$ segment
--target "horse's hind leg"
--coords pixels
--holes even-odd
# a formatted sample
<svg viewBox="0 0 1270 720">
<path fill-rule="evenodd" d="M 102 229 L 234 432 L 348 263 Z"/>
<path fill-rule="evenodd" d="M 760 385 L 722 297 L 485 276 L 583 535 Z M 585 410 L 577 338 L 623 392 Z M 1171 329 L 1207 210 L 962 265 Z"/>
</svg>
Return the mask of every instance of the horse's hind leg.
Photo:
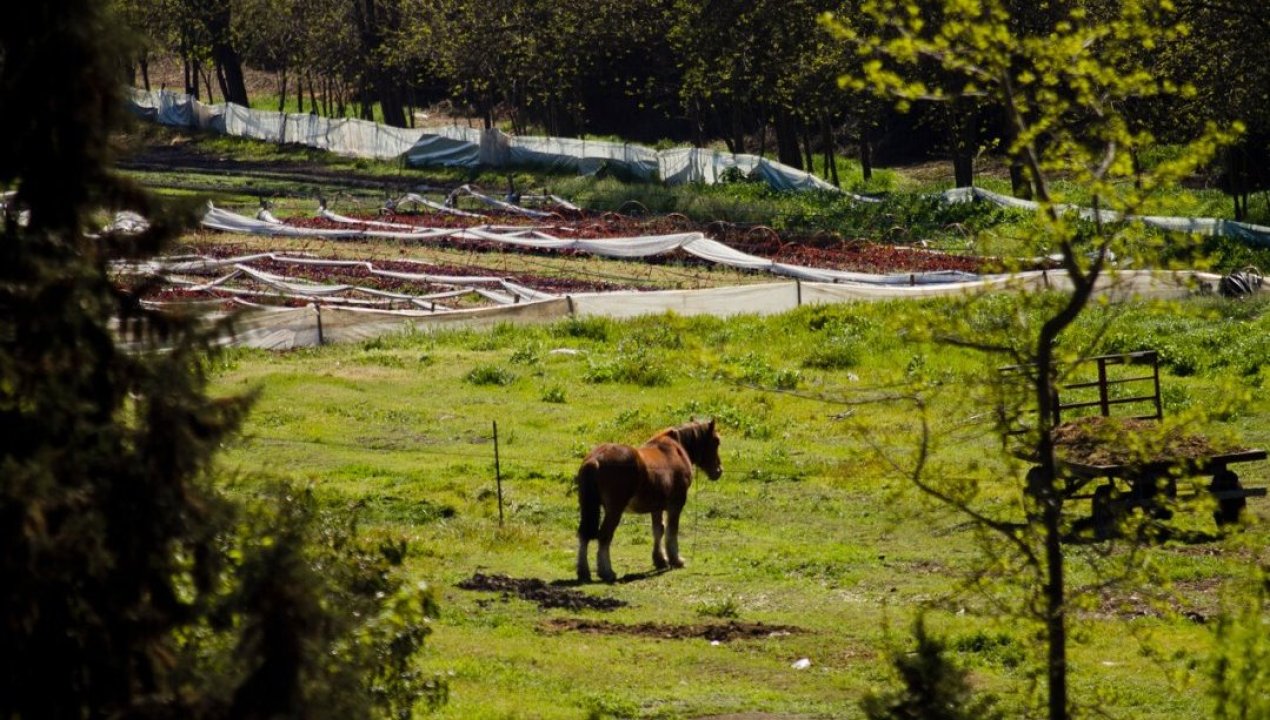
<svg viewBox="0 0 1270 720">
<path fill-rule="evenodd" d="M 669 565 L 666 553 L 663 548 L 663 539 L 665 532 L 664 515 L 663 511 L 655 510 L 651 513 L 653 538 L 652 561 L 656 569 L 666 569 Z"/>
<path fill-rule="evenodd" d="M 577 579 L 581 582 L 591 582 L 591 575 L 588 560 L 588 551 L 589 541 L 579 532 L 578 541 L 578 548 L 576 564 Z"/>
<path fill-rule="evenodd" d="M 666 532 L 666 548 L 670 565 L 675 568 L 682 568 L 686 565 L 679 553 L 678 535 L 679 523 L 682 507 L 672 507 L 667 509 Z"/>
<path fill-rule="evenodd" d="M 607 583 L 616 581 L 616 575 L 612 568 L 610 556 L 610 546 L 623 512 L 623 508 L 606 506 L 604 518 L 601 524 L 598 539 L 597 568 L 600 578 Z"/>
</svg>

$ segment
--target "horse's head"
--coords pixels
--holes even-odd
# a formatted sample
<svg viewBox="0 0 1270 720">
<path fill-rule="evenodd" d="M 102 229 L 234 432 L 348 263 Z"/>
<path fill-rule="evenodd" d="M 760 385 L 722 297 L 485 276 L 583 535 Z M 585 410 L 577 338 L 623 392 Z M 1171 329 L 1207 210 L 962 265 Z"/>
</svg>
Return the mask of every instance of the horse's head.
<svg viewBox="0 0 1270 720">
<path fill-rule="evenodd" d="M 676 428 L 672 431 L 689 456 L 693 463 L 702 469 L 711 480 L 718 480 L 724 471 L 719 455 L 720 438 L 717 433 L 715 422 L 712 418 L 708 423 L 704 422 L 694 422 Z"/>
</svg>

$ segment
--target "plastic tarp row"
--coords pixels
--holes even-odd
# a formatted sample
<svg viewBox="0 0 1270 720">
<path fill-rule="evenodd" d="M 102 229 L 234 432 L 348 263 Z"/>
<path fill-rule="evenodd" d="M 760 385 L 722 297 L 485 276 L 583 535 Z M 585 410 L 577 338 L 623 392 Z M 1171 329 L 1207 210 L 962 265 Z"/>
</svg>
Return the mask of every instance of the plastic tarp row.
<svg viewBox="0 0 1270 720">
<path fill-rule="evenodd" d="M 132 105 L 135 113 L 166 125 L 192 127 L 268 141 L 297 143 L 342 154 L 386 159 L 404 156 L 411 165 L 458 167 L 508 167 L 529 166 L 569 170 L 589 175 L 610 166 L 637 178 L 660 179 L 668 184 L 717 183 L 731 170 L 761 179 L 775 189 L 841 191 L 812 174 L 755 156 L 695 148 L 683 148 L 660 151 L 634 144 L 561 138 L 510 136 L 498 130 L 448 126 L 417 130 L 395 128 L 361 120 L 255 110 L 232 104 L 206 105 L 181 93 L 132 90 Z M 1270 246 L 1270 228 L 1223 219 L 1143 216 L 1131 218 L 1162 230 L 1231 237 L 1259 246 Z M 958 188 L 941 194 L 949 203 L 982 200 L 1021 210 L 1034 211 L 1039 207 L 1036 202 L 1005 196 L 979 188 Z M 1063 205 L 1060 210 L 1113 223 L 1124 219 L 1120 213 Z M 857 201 L 877 200 L 852 194 Z"/>
<path fill-rule="evenodd" d="M 436 301 L 472 293 L 504 305 L 548 299 L 555 296 L 498 277 L 449 275 L 379 269 L 372 262 L 357 260 L 334 260 L 288 256 L 274 253 L 258 253 L 230 258 L 184 257 L 159 258 L 138 264 L 125 263 L 114 267 L 118 274 L 142 274 L 161 278 L 170 284 L 190 292 L 217 293 L 239 297 L 314 300 L 320 298 L 323 303 L 380 306 L 408 303 L 432 311 L 445 308 Z M 262 261 L 293 266 L 364 270 L 368 275 L 423 285 L 438 285 L 450 289 L 426 294 L 387 291 L 358 285 L 321 283 L 287 277 L 255 268 L 251 265 Z M 250 280 L 252 285 L 268 289 L 243 288 L 230 284 L 239 279 Z M 218 276 L 210 280 L 192 279 L 188 276 Z M 371 301 L 350 295 L 370 296 Z"/>
<path fill-rule="evenodd" d="M 267 308 L 246 310 L 235 314 L 232 324 L 233 334 L 221 338 L 224 345 L 280 350 L 329 344 L 366 341 L 388 334 L 398 333 L 414 328 L 439 328 L 447 326 L 484 326 L 507 322 L 541 322 L 565 317 L 568 313 L 568 301 L 562 298 L 515 305 L 436 313 L 421 311 L 384 311 L 349 307 L 309 306 L 298 308 Z"/>
<path fill-rule="evenodd" d="M 224 344 L 271 349 L 286 349 L 332 343 L 365 341 L 389 333 L 459 326 L 486 326 L 507 322 L 549 322 L 571 316 L 597 316 L 617 318 L 672 312 L 682 315 L 730 316 L 744 314 L 776 314 L 807 305 L 943 296 L 965 296 L 988 292 L 1034 292 L 1048 288 L 1061 290 L 1069 285 L 1064 273 L 1037 271 L 975 282 L 930 286 L 885 286 L 788 282 L 699 290 L 583 294 L 506 306 L 436 313 L 310 306 L 301 308 L 247 310 L 238 315 L 234 323 L 235 334 L 224 339 Z M 1099 281 L 1098 295 L 1118 300 L 1136 297 L 1159 299 L 1184 298 L 1214 286 L 1220 277 L 1203 273 L 1134 271 L 1103 276 Z"/>
<path fill-rule="evenodd" d="M 278 236 L 344 238 L 380 237 L 394 239 L 463 239 L 496 242 L 520 248 L 579 251 L 610 258 L 639 258 L 660 255 L 679 250 L 709 262 L 736 268 L 768 272 L 809 281 L 907 285 L 944 284 L 977 280 L 981 277 L 971 273 L 948 271 L 879 275 L 785 264 L 743 252 L 712 239 L 699 232 L 620 238 L 592 239 L 573 239 L 559 238 L 534 228 L 496 231 L 488 226 L 462 229 L 421 229 L 417 232 L 367 228 L 358 221 L 328 214 L 327 218 L 360 223 L 347 229 L 306 229 L 257 220 L 212 207 L 202 220 L 205 227 L 232 232 Z"/>
<path fill-rule="evenodd" d="M 1108 223 L 1115 223 L 1127 220 L 1140 222 L 1145 225 L 1167 231 L 1234 238 L 1255 246 L 1270 247 L 1270 227 L 1217 218 L 1194 218 L 1163 216 L 1128 216 L 1112 210 L 1098 210 L 1073 205 L 1061 204 L 1055 207 L 1060 214 L 1074 213 L 1082 219 L 1092 221 L 1096 219 Z M 941 194 L 946 202 L 971 202 L 977 200 L 987 201 L 1003 207 L 1034 212 L 1041 206 L 1033 201 L 1001 195 L 981 188 L 973 187 L 952 189 Z"/>
<path fill-rule="evenodd" d="M 296 143 L 346 155 L 387 159 L 403 156 L 412 165 L 454 167 L 539 167 L 591 175 L 606 167 L 645 180 L 659 179 L 670 184 L 717 182 L 729 168 L 758 177 L 775 188 L 787 190 L 823 190 L 837 192 L 837 188 L 815 176 L 763 158 L 701 149 L 679 149 L 659 151 L 635 144 L 564 138 L 508 135 L 496 129 L 486 130 L 455 126 L 436 127 L 425 130 L 396 128 L 356 119 L 256 110 L 233 104 L 207 105 L 184 94 L 163 90 L 148 92 L 133 88 L 131 97 L 133 110 L 138 115 L 165 125 L 189 127 L 280 143 Z"/>
<path fill-rule="evenodd" d="M 197 128 L 219 133 L 278 143 L 297 143 L 345 155 L 389 159 L 401 156 L 413 147 L 420 138 L 420 131 L 396 128 L 354 118 L 329 118 L 311 114 L 293 114 L 256 110 L 233 104 L 206 105 L 186 95 L 161 90 L 148 92 L 132 89 L 132 110 L 140 116 L 165 125 Z"/>
</svg>

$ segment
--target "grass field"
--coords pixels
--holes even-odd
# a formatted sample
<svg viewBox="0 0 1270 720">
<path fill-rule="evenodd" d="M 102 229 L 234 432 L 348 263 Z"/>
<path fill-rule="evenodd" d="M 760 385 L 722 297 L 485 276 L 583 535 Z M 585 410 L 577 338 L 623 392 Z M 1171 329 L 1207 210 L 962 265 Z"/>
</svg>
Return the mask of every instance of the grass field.
<svg viewBox="0 0 1270 720">
<path fill-rule="evenodd" d="M 799 717 L 856 717 L 859 697 L 890 679 L 884 653 L 907 642 L 910 619 L 923 608 L 980 690 L 1000 694 L 1010 716 L 1025 716 L 1034 699 L 1038 649 L 1034 626 L 998 614 L 981 591 L 965 587 L 980 558 L 972 524 L 920 497 L 900 473 L 916 442 L 914 416 L 903 403 L 852 403 L 921 380 L 939 428 L 938 461 L 951 472 L 975 476 L 984 506 L 1006 513 L 1020 501 L 1022 469 L 999 457 L 981 381 L 994 365 L 973 353 L 912 340 L 908 328 L 939 324 L 955 307 L 946 302 L 810 308 L 773 318 L 696 319 L 662 316 L 621 323 L 597 320 L 384 338 L 367 344 L 274 354 L 235 350 L 219 361 L 217 392 L 262 391 L 244 438 L 223 455 L 226 482 L 236 493 L 251 494 L 270 476 L 311 488 L 325 504 L 359 507 L 367 532 L 410 539 L 409 573 L 440 588 L 444 605 L 423 663 L 449 680 L 452 695 L 440 718 L 698 717 L 752 711 Z M 1265 556 L 1267 503 L 1255 498 L 1249 508 L 1257 523 L 1230 537 L 1151 545 L 1134 559 L 1164 583 L 1110 588 L 1085 597 L 1074 628 L 1073 693 L 1078 702 L 1120 718 L 1208 717 L 1205 671 L 1215 620 L 1230 589 Z M 682 530 L 687 569 L 652 574 L 647 517 L 627 517 L 613 545 L 620 583 L 574 588 L 628 603 L 613 611 L 545 609 L 515 596 L 457 588 L 477 573 L 572 586 L 576 502 L 570 483 L 582 455 L 598 441 L 640 442 L 656 430 L 694 417 L 714 416 L 721 426 L 725 475 L 715 484 L 699 476 L 690 496 Z M 1155 341 L 1165 357 L 1167 415 L 1220 410 L 1205 431 L 1236 433 L 1257 448 L 1270 444 L 1265 403 L 1267 306 L 1208 301 L 1184 306 L 1134 306 L 1095 311 L 1071 338 L 1091 341 L 1096 327 L 1111 326 L 1090 350 L 1124 350 L 1123 343 Z M 1096 565 L 1128 557 L 1129 543 L 1069 545 L 1073 588 L 1097 583 Z M 711 642 L 702 632 L 732 622 L 791 627 L 787 634 Z M 506 521 L 499 525 L 492 430 L 497 421 Z M 1180 512 L 1179 523 L 1210 536 L 1214 529 L 1205 509 Z M 1251 484 L 1267 485 L 1270 469 L 1263 462 L 1241 474 Z"/>
<path fill-rule="evenodd" d="M 886 655 L 909 645 L 911 621 L 922 611 L 979 691 L 998 694 L 1008 717 L 1033 717 L 1044 690 L 1038 627 L 998 608 L 1020 599 L 1015 567 L 993 567 L 973 523 L 920 494 L 908 478 L 919 442 L 919 417 L 907 396 L 921 392 L 935 433 L 930 466 L 996 516 L 1021 520 L 1024 466 L 1004 453 L 992 427 L 990 380 L 1004 361 L 929 340 L 935 329 L 1000 330 L 1024 311 L 1009 297 L 965 305 L 950 300 L 809 307 L 775 317 L 689 318 L 666 315 L 621 322 L 593 319 L 384 337 L 367 343 L 279 353 L 232 349 L 214 361 L 215 393 L 261 393 L 242 435 L 221 457 L 219 481 L 235 495 L 261 496 L 272 478 L 310 489 L 327 507 L 355 509 L 367 535 L 409 539 L 408 573 L 438 588 L 443 605 L 422 664 L 450 683 L 442 718 L 701 718 L 735 713 L 746 718 L 852 718 L 865 692 L 895 683 Z M 1181 509 L 1176 539 L 1136 548 L 1127 541 L 1067 545 L 1073 605 L 1072 694 L 1086 718 L 1212 718 L 1208 689 L 1217 620 L 1258 565 L 1266 566 L 1270 501 L 1250 500 L 1247 527 L 1218 536 L 1206 506 Z M 1086 354 L 1155 348 L 1161 352 L 1166 417 L 1212 436 L 1236 436 L 1248 447 L 1269 447 L 1270 302 L 1200 299 L 1185 303 L 1094 306 L 1064 338 L 1064 351 Z M 825 229 L 849 237 L 1009 255 L 1033 244 L 1031 218 L 980 205 L 949 208 L 913 196 L 943 185 L 896 171 L 877 180 L 888 202 L 866 208 L 826 196 L 778 194 L 749 183 L 673 189 L 586 178 L 517 175 L 518 187 L 555 192 L 593 209 L 617 209 L 634 200 L 649 212 L 801 230 Z M 717 483 L 698 476 L 685 511 L 682 544 L 688 568 L 653 574 L 647 517 L 627 516 L 613 545 L 618 584 L 573 583 L 577 512 L 572 480 L 583 455 L 600 441 L 635 443 L 693 417 L 714 417 L 721 428 L 725 474 Z M 136 145 L 176 147 L 176 158 L 151 153 L 127 172 L 167 194 L 205 198 L 248 212 L 268 197 L 280 216 L 311 213 L 321 193 L 340 211 L 375 207 L 388 193 L 419 185 L 505 184 L 505 175 L 417 170 L 235 140 L 163 133 L 134 139 Z M 227 244 L 245 253 L 272 250 L 376 260 L 407 256 L 444 264 L 632 278 L 657 287 L 713 286 L 766 278 L 675 265 L 469 253 L 403 244 L 267 240 L 202 234 L 185 238 L 190 245 Z M 1195 251 L 1168 250 L 1169 259 L 1227 270 L 1250 263 L 1268 266 L 1267 252 L 1211 241 Z M 571 592 L 626 603 L 614 610 L 542 608 L 533 599 Z M 1183 211 L 1216 215 L 1220 197 L 1185 191 L 1168 204 Z M 506 576 L 538 594 L 462 589 L 477 576 Z M 1270 486 L 1270 462 L 1239 467 L 1246 485 Z M 1109 570 L 1132 567 L 1133 580 L 1103 586 Z M 494 423 L 505 516 L 500 525 Z M 1068 509 L 1073 518 L 1089 512 L 1085 502 Z"/>
</svg>

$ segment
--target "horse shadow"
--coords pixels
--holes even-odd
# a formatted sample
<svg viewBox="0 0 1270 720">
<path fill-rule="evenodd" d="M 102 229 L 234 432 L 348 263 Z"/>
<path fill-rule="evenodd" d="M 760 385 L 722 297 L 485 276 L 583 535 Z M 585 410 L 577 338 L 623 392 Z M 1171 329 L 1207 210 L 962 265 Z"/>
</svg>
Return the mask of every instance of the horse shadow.
<svg viewBox="0 0 1270 720">
<path fill-rule="evenodd" d="M 656 569 L 635 573 L 628 573 L 618 578 L 612 583 L 606 583 L 602 581 L 582 581 L 574 578 L 555 580 L 549 584 L 554 587 L 574 588 L 589 585 L 621 585 L 650 579 L 670 572 L 670 568 Z"/>
</svg>

